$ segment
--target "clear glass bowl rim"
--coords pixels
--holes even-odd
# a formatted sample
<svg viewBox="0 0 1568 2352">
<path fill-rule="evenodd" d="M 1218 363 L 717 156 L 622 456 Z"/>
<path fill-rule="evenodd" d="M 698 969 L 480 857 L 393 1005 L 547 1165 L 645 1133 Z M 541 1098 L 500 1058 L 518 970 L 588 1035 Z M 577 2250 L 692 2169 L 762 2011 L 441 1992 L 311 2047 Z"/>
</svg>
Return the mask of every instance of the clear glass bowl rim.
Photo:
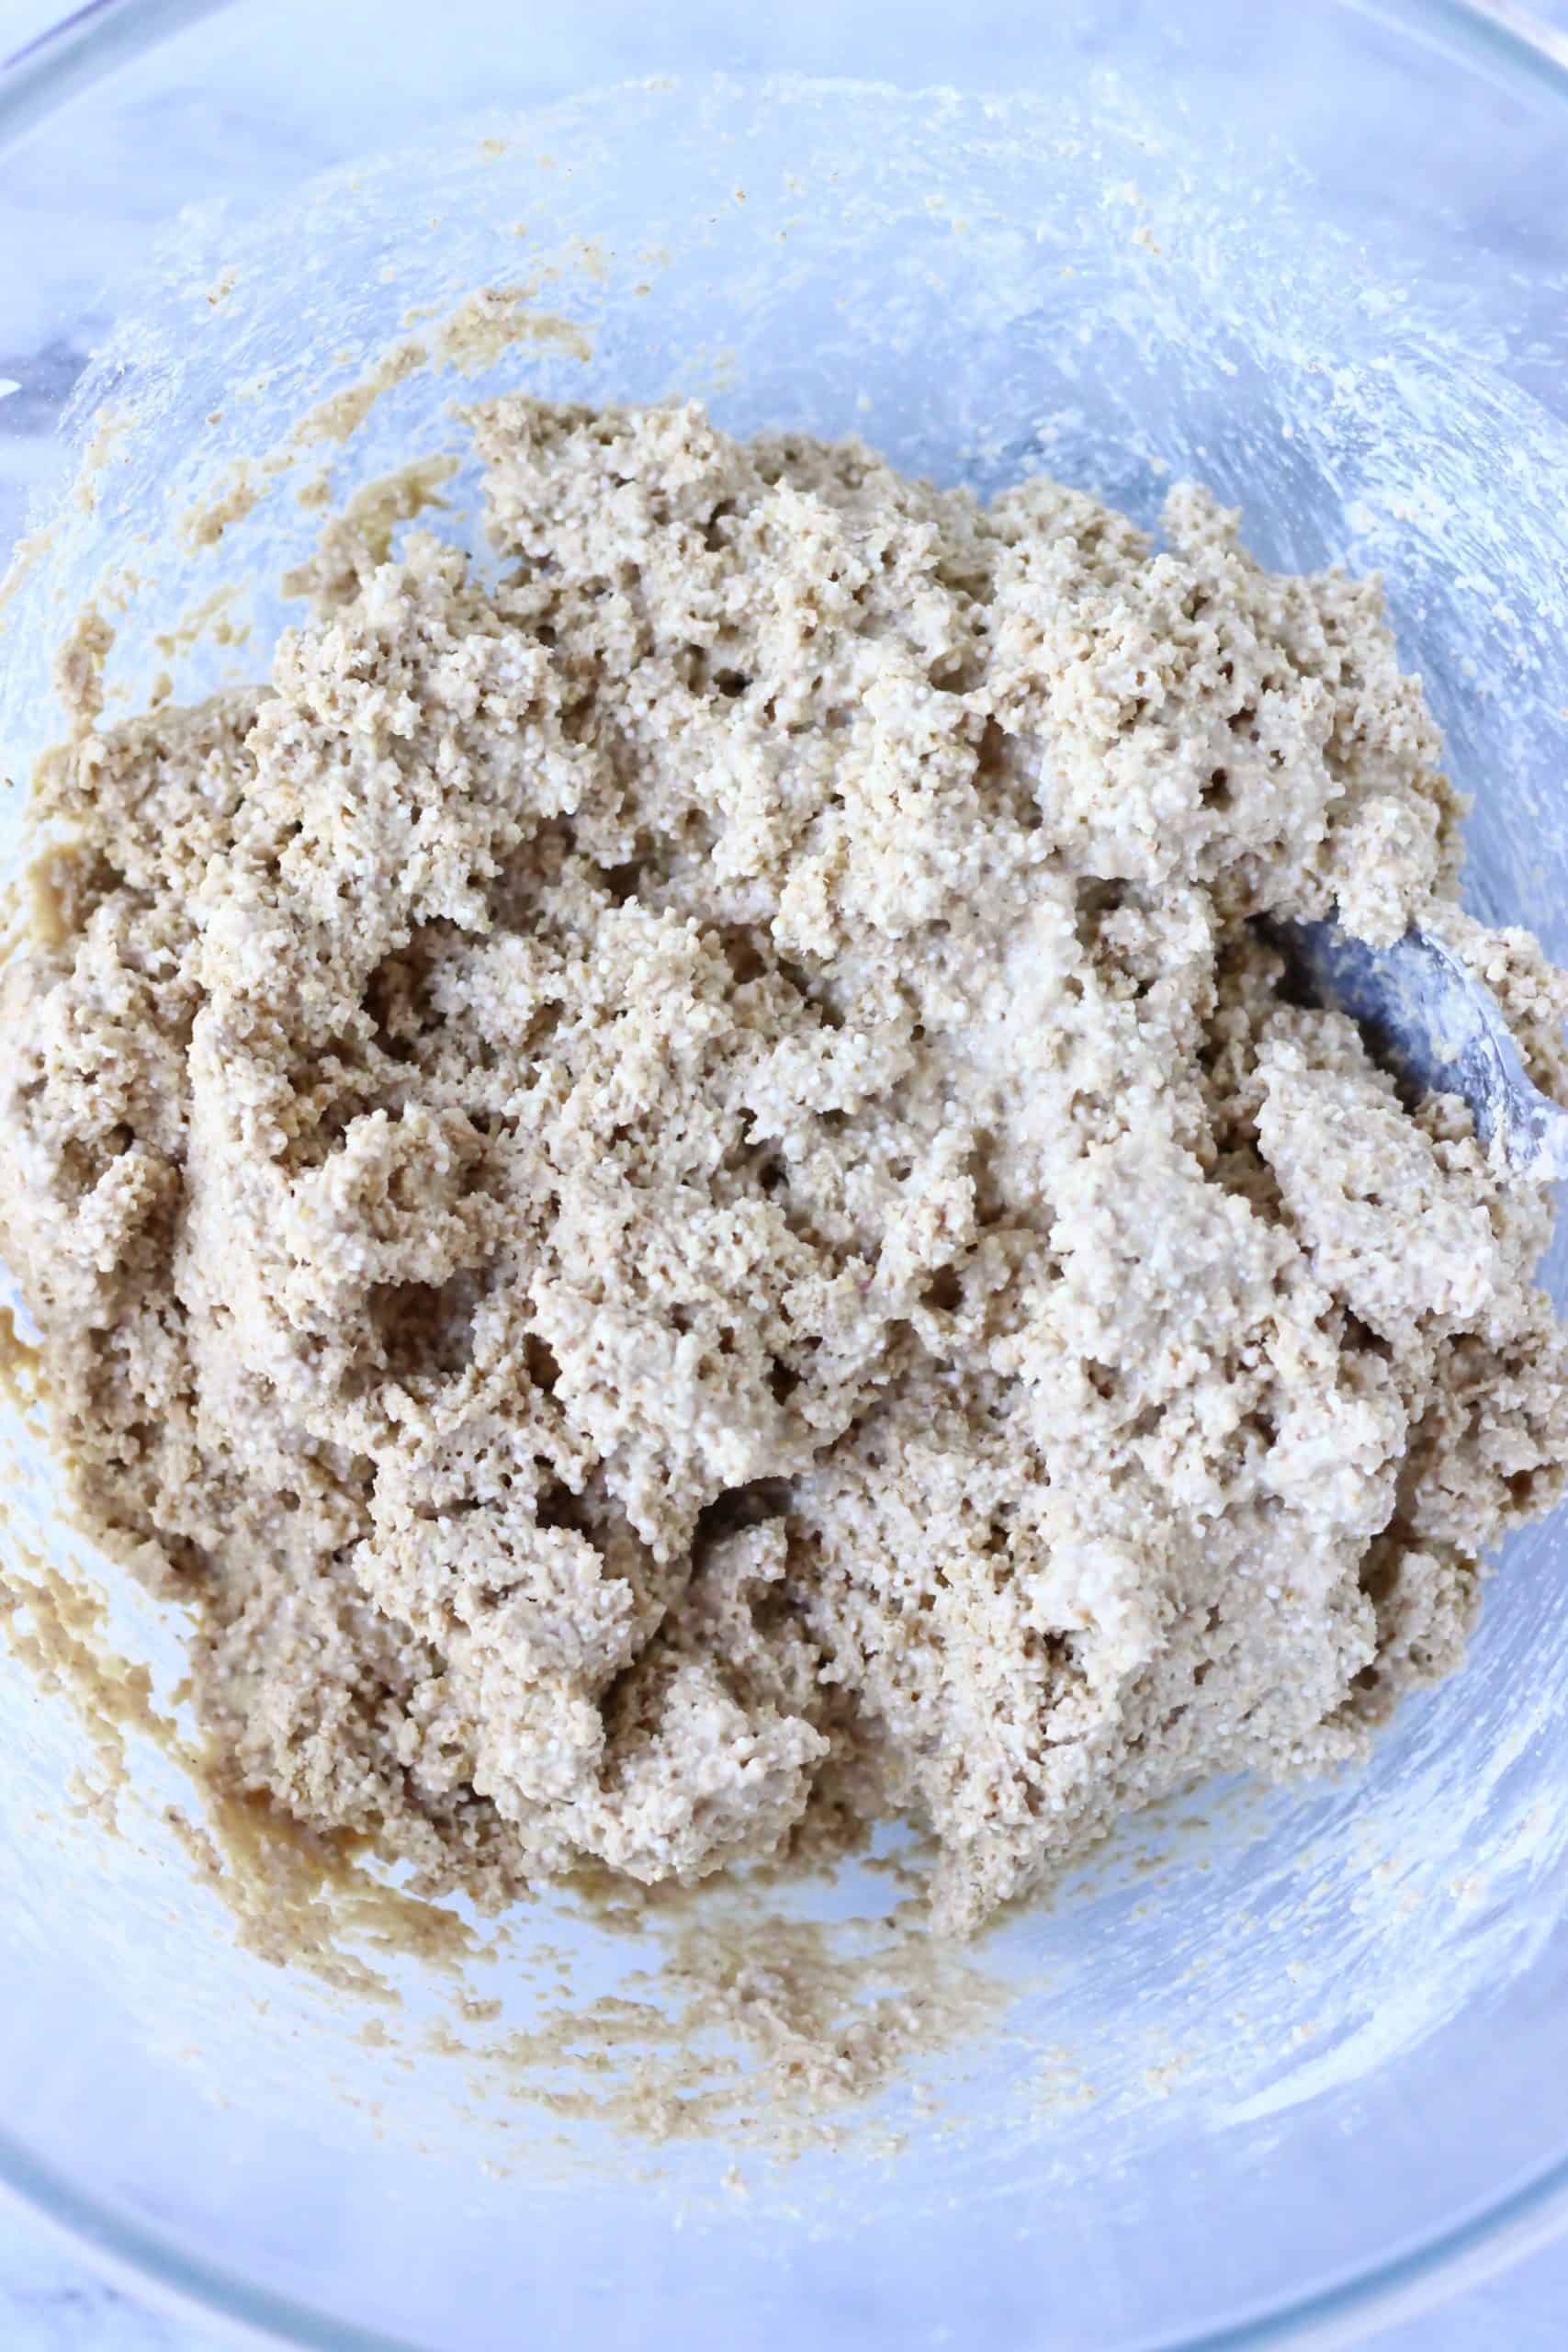
<svg viewBox="0 0 1568 2352">
<path fill-rule="evenodd" d="M 428 2352 L 428 2346 L 334 2319 L 188 2254 L 84 2192 L 0 2127 L 0 2193 L 22 2207 L 115 2284 L 189 2324 L 218 2327 L 231 2341 L 310 2352 Z M 1247 2321 L 1159 2346 L 1156 2352 L 1262 2352 L 1291 2345 L 1328 2352 L 1432 2310 L 1568 2235 L 1568 2156 L 1481 2211 L 1398 2256 Z M 0 58 L 0 152 L 113 69 L 232 4 L 232 0 L 86 0 Z M 1542 92 L 1562 108 L 1568 129 L 1568 32 L 1545 23 L 1514 0 L 1418 0 L 1392 13 L 1397 25 L 1419 17 L 1474 64 Z M 1351 14 L 1383 15 L 1362 0 L 1327 0 Z"/>
</svg>

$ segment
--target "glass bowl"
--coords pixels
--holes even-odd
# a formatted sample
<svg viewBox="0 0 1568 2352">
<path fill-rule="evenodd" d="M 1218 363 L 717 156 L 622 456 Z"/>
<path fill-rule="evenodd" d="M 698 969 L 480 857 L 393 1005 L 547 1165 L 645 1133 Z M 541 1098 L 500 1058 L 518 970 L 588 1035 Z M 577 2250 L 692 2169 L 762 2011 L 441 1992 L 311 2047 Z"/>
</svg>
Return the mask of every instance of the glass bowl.
<svg viewBox="0 0 1568 2352">
<path fill-rule="evenodd" d="M 0 535 L 40 518 L 0 618 L 0 759 L 18 781 L 55 728 L 47 655 L 74 605 L 115 571 L 117 690 L 169 666 L 181 696 L 258 669 L 283 609 L 264 587 L 231 627 L 207 628 L 227 579 L 275 580 L 317 527 L 284 468 L 214 544 L 177 522 L 283 439 L 310 400 L 356 383 L 413 320 L 548 256 L 551 309 L 592 330 L 589 358 L 558 343 L 509 345 L 479 379 L 606 399 L 699 393 L 724 424 L 860 432 L 904 465 L 987 491 L 1043 465 L 1151 517 L 1171 477 L 1194 473 L 1247 509 L 1251 544 L 1274 563 L 1382 568 L 1404 656 L 1426 674 L 1458 779 L 1473 793 L 1472 901 L 1568 955 L 1568 590 L 1565 70 L 1512 14 L 1447 6 L 1116 5 L 1025 22 L 1010 7 L 595 6 L 554 16 L 372 0 L 104 0 L 25 39 L 0 81 Z M 916 2052 L 874 2100 L 786 2149 L 766 2118 L 754 2051 L 718 2049 L 731 2103 L 651 2143 L 629 2130 L 622 2092 L 659 2072 L 658 2033 L 600 2030 L 586 2074 L 539 2042 L 558 1946 L 571 1945 L 575 2001 L 641 1982 L 692 1933 L 694 1912 L 620 1927 L 552 1901 L 512 1922 L 500 1946 L 458 1917 L 439 1970 L 362 1893 L 349 1937 L 382 1997 L 270 1962 L 267 1933 L 177 1766 L 146 1730 L 178 1707 L 178 1630 L 73 1533 L 21 1387 L 1 1399 L 9 1758 L 0 1797 L 0 2178 L 144 2287 L 301 2346 L 495 2352 L 516 2342 L 973 2346 L 1074 2352 L 1344 2341 L 1551 2234 L 1568 2216 L 1568 1537 L 1551 1521 L 1508 1547 L 1464 1675 L 1405 1708 L 1360 1780 L 1196 1792 L 953 1963 L 991 1988 L 984 2029 Z M 397 385 L 332 464 L 339 489 L 453 435 L 445 404 L 468 382 L 426 370 Z M 892 1883 L 868 1865 L 819 1886 L 736 1894 L 731 1927 L 765 1942 L 777 1905 L 826 1939 L 874 1938 Z M 81 1685 L 93 1589 L 131 1675 L 98 1683 L 85 1713 L 49 1684 Z M 298 1941 L 327 1896 L 280 1868 L 270 1897 Z M 15 864 L 19 789 L 0 813 L 0 857 Z"/>
</svg>

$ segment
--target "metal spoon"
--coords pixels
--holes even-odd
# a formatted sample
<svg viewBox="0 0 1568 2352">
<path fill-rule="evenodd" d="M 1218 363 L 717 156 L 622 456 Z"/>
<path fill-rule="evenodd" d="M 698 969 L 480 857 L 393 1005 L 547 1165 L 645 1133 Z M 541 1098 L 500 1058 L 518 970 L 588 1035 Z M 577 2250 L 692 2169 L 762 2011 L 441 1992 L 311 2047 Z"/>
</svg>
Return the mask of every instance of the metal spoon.
<svg viewBox="0 0 1568 2352">
<path fill-rule="evenodd" d="M 1452 952 L 1429 934 L 1414 928 L 1389 949 L 1373 949 L 1330 922 L 1272 922 L 1268 933 L 1284 952 L 1303 991 L 1321 1006 L 1340 1011 L 1359 1023 L 1373 1058 L 1420 1091 L 1459 1094 L 1471 1106 L 1478 1136 L 1488 1148 L 1496 1136 L 1511 1169 L 1538 1182 L 1555 1181 L 1568 1174 L 1568 1112 L 1539 1091 L 1526 1073 L 1518 1047 L 1495 999 Z"/>
</svg>

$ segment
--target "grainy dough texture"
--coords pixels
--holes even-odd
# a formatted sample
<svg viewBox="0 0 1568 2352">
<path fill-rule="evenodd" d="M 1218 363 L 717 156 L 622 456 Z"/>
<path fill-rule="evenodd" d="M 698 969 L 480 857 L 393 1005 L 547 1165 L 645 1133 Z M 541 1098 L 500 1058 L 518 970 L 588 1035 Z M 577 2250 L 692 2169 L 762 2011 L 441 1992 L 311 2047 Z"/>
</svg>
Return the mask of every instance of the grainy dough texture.
<svg viewBox="0 0 1568 2352">
<path fill-rule="evenodd" d="M 418 489 L 356 502 L 299 583 L 314 603 L 260 688 L 109 725 L 98 683 L 108 631 L 89 616 L 59 664 L 73 732 L 38 774 L 31 921 L 5 976 L 0 1237 L 40 1331 L 59 1432 L 98 1532 L 193 1612 L 196 1694 L 228 1772 L 310 1825 L 367 1836 L 425 1887 L 497 1899 L 588 1858 L 642 1880 L 695 1877 L 799 1836 L 907 1808 L 937 1839 L 936 1918 L 966 1928 L 1160 1793 L 1222 1769 L 1298 1774 L 1355 1758 L 1398 1694 L 1460 1661 L 1486 1547 L 1559 1493 L 1568 1425 L 1563 1340 L 1529 1272 L 1549 1232 L 1543 1197 L 1488 1159 L 1453 1100 L 1407 1108 L 1345 1019 L 1292 1003 L 1257 917 L 1327 913 L 1380 944 L 1419 918 L 1487 971 L 1544 1082 L 1558 1084 L 1565 986 L 1523 933 L 1484 934 L 1454 909 L 1459 808 L 1417 683 L 1401 674 L 1372 584 L 1268 575 L 1202 492 L 1171 497 L 1162 549 L 1093 499 L 1034 480 L 988 507 L 899 476 L 863 447 L 779 435 L 738 447 L 691 406 L 603 413 L 509 398 L 470 411 L 500 584 L 403 522 Z"/>
</svg>

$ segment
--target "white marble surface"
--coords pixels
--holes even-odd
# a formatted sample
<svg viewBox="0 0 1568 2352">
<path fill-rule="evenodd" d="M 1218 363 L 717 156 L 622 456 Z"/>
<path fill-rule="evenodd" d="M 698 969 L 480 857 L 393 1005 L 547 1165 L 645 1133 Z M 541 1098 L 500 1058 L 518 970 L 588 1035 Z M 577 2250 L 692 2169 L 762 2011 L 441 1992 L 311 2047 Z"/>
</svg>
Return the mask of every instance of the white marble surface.
<svg viewBox="0 0 1568 2352">
<path fill-rule="evenodd" d="M 235 2339 L 218 2325 L 166 2315 L 106 2281 L 73 2246 L 21 2208 L 0 2197 L 0 2347 L 5 2352 L 211 2352 Z M 1386 2331 L 1376 2338 L 1382 2352 L 1568 2352 L 1568 2242 L 1563 2242 L 1436 2312 Z M 0 0 L 0 54 L 63 12 L 63 0 Z M 1537 11 L 1568 28 L 1568 0 L 1544 0 Z M 1109 33 L 1116 10 L 1108 7 L 1096 30 Z M 120 159 L 105 157 L 103 169 L 118 171 Z M 227 121 L 220 127 L 226 145 L 235 127 Z M 333 5 L 358 6 L 360 0 L 333 0 Z M 59 222 L 41 221 L 34 227 L 52 230 Z M 543 83 L 551 77 L 541 61 Z"/>
<path fill-rule="evenodd" d="M 210 2352 L 228 2339 L 201 2327 L 164 2317 L 117 2291 L 55 2234 L 20 2207 L 0 2199 L 0 2341 L 13 2352 Z"/>
<path fill-rule="evenodd" d="M 221 2352 L 236 2341 L 226 2330 L 156 2312 L 106 2281 L 62 2239 L 19 2207 L 0 2197 L 0 2344 L 8 2352 Z M 1568 2245 L 1567 2241 L 1525 2262 L 1442 2309 L 1375 2335 L 1376 2352 L 1564 2352 L 1568 2345 Z"/>
<path fill-rule="evenodd" d="M 107 2283 L 49 2231 L 24 2211 L 0 2199 L 0 2341 L 9 2352 L 218 2352 L 234 2341 L 227 2333 L 155 2312 Z M 1441 2311 L 1377 2335 L 1377 2352 L 1563 2352 L 1568 2344 L 1568 2246 L 1567 2243 L 1534 2258 Z"/>
</svg>

